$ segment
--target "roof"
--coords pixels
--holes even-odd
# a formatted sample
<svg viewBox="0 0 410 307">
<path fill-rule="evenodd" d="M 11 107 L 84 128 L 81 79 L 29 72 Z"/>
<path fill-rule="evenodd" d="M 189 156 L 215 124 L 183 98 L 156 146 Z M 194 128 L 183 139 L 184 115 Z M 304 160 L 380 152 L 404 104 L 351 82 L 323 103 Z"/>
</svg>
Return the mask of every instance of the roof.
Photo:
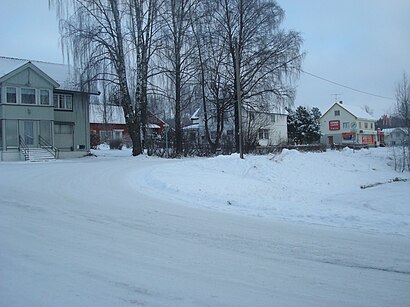
<svg viewBox="0 0 410 307">
<path fill-rule="evenodd" d="M 199 114 L 201 110 L 201 108 L 198 108 L 191 117 L 190 119 L 193 120 L 198 120 L 199 118 Z"/>
<path fill-rule="evenodd" d="M 252 112 L 266 114 L 286 115 L 289 115 L 288 111 L 286 111 L 286 109 L 281 107 L 280 105 L 270 105 L 269 104 L 268 109 L 257 107 L 259 106 L 251 106 L 247 104 L 245 104 L 242 106 L 243 110 L 244 110 L 248 112 Z"/>
<path fill-rule="evenodd" d="M 347 105 L 344 103 L 335 102 L 326 112 L 323 113 L 322 117 L 327 113 L 336 105 L 350 113 L 357 118 L 360 119 L 368 120 L 373 121 L 377 121 L 377 119 L 372 116 L 359 107 L 355 106 Z"/>
<path fill-rule="evenodd" d="M 126 124 L 124 115 L 122 107 L 113 105 L 110 105 L 106 106 L 106 121 L 104 121 L 104 105 L 102 104 L 90 104 L 89 113 L 90 123 L 103 124 L 101 123 L 116 124 Z"/>
<path fill-rule="evenodd" d="M 393 128 L 386 128 L 381 131 L 386 135 L 390 134 L 395 131 L 397 130 L 405 134 L 405 135 L 409 133 L 408 132 L 407 128 L 401 127 L 397 127 Z"/>
<path fill-rule="evenodd" d="M 58 84 L 57 89 L 77 92 L 81 91 L 79 84 L 76 80 L 77 80 L 75 71 L 74 67 L 68 65 L 60 64 L 31 60 L 22 59 L 0 56 L 0 78 L 1 78 L 9 74 L 23 66 L 30 63 L 36 67 L 48 76 Z M 95 89 L 90 93 L 95 94 L 99 94 Z"/>
<path fill-rule="evenodd" d="M 183 127 L 183 130 L 194 130 L 199 129 L 199 124 L 193 124 L 191 125 L 190 125 Z"/>
</svg>

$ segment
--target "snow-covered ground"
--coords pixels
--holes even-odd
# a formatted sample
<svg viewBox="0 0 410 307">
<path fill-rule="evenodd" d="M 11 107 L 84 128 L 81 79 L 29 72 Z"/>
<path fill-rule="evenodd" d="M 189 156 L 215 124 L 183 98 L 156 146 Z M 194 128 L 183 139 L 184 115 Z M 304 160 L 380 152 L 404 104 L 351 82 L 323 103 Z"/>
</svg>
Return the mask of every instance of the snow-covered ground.
<svg viewBox="0 0 410 307">
<path fill-rule="evenodd" d="M 410 306 L 410 181 L 388 183 L 365 189 L 359 186 L 380 182 L 387 182 L 396 177 L 410 179 L 409 173 L 396 173 L 389 164 L 389 149 L 379 148 L 370 150 L 317 153 L 301 153 L 289 150 L 275 156 L 247 156 L 243 161 L 236 155 L 211 158 L 193 158 L 168 160 L 143 156 L 131 158 L 129 149 L 113 151 L 102 148 L 92 152 L 99 157 L 43 163 L 15 162 L 0 162 L 0 306 L 127 306 L 131 305 L 166 306 Z"/>
</svg>

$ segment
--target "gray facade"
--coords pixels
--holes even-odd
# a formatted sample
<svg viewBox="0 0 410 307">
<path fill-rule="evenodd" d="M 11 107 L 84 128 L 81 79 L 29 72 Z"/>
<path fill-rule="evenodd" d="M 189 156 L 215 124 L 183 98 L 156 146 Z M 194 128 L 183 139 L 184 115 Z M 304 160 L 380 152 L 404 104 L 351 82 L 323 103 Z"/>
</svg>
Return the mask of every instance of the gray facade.
<svg viewBox="0 0 410 307">
<path fill-rule="evenodd" d="M 48 151 L 56 158 L 72 158 L 84 156 L 90 149 L 90 137 L 88 105 L 90 93 L 78 90 L 70 80 L 70 71 L 68 66 L 41 62 L 33 62 L 17 59 L 0 57 L 0 160 L 26 160 L 31 152 L 38 150 Z"/>
</svg>

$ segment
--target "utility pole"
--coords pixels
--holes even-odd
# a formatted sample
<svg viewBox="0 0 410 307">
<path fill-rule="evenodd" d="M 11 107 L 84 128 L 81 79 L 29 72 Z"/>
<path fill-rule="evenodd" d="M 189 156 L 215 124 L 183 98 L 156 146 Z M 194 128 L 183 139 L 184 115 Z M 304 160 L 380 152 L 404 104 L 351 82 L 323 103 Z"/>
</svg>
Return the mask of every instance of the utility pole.
<svg viewBox="0 0 410 307">
<path fill-rule="evenodd" d="M 241 93 L 241 88 L 240 75 L 239 54 L 239 50 L 238 41 L 236 38 L 235 45 L 235 56 L 236 78 L 236 90 L 237 94 L 238 114 L 239 136 L 239 144 L 240 158 L 244 160 L 243 153 L 243 140 L 242 119 L 242 114 Z"/>
</svg>

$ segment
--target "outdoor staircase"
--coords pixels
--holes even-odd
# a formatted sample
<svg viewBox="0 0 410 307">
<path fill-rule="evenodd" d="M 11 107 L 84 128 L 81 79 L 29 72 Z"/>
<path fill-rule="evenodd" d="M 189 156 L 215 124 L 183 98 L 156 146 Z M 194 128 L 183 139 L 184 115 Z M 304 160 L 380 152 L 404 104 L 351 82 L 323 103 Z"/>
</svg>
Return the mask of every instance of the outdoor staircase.
<svg viewBox="0 0 410 307">
<path fill-rule="evenodd" d="M 59 155 L 59 150 L 54 146 L 48 143 L 43 137 L 39 136 L 39 142 L 40 147 L 36 148 L 29 148 L 26 144 L 23 137 L 19 135 L 19 150 L 26 161 L 38 162 L 39 161 L 47 161 L 54 160 L 58 159 Z"/>
<path fill-rule="evenodd" d="M 24 156 L 26 161 L 36 162 L 45 161 L 55 160 L 56 159 L 54 155 L 48 150 L 44 148 L 30 148 L 22 152 Z"/>
</svg>

